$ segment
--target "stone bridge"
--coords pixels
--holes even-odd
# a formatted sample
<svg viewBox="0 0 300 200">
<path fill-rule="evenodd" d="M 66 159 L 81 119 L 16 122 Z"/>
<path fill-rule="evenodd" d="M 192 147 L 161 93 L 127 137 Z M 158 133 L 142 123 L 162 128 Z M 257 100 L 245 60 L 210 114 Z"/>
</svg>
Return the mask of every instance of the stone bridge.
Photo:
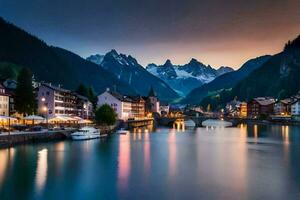
<svg viewBox="0 0 300 200">
<path fill-rule="evenodd" d="M 189 120 L 193 120 L 197 128 L 202 126 L 202 122 L 209 119 L 220 119 L 216 117 L 211 117 L 201 116 L 197 117 L 193 116 L 182 116 L 180 117 L 164 117 L 158 118 L 156 119 L 159 125 L 171 127 L 173 127 L 174 123 L 181 122 L 182 120 L 185 121 Z M 224 120 L 231 122 L 232 122 L 233 126 L 235 126 L 243 121 L 241 120 L 243 119 L 231 118 L 224 118 Z"/>
</svg>

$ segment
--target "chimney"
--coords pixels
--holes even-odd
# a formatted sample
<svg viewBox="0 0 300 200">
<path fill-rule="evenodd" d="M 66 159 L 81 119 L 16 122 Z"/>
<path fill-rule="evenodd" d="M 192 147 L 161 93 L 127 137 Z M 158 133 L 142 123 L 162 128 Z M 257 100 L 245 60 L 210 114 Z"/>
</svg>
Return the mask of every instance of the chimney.
<svg viewBox="0 0 300 200">
<path fill-rule="evenodd" d="M 106 91 L 109 92 L 110 90 L 110 88 L 106 88 Z"/>
</svg>

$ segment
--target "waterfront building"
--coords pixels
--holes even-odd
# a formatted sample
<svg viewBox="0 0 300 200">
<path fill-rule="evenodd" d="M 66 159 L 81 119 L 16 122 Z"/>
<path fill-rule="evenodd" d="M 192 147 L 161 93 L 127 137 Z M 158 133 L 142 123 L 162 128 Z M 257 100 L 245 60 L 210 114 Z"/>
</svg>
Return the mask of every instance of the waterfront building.
<svg viewBox="0 0 300 200">
<path fill-rule="evenodd" d="M 134 118 L 144 118 L 145 116 L 145 100 L 140 96 L 136 96 L 138 97 L 129 97 L 132 99 L 131 108 L 131 116 Z"/>
<path fill-rule="evenodd" d="M 243 118 L 247 117 L 247 103 L 245 102 L 241 102 L 236 100 L 232 100 L 232 101 L 226 104 L 225 111 L 226 114 L 231 117 L 238 117 Z"/>
<path fill-rule="evenodd" d="M 134 97 L 135 96 L 128 96 L 120 94 L 116 92 L 113 92 L 108 89 L 106 91 L 98 96 L 98 101 L 97 105 L 100 106 L 106 104 L 112 107 L 117 115 L 118 119 L 123 120 L 127 120 L 131 118 L 141 118 L 145 117 L 145 101 L 142 97 L 138 96 Z"/>
<path fill-rule="evenodd" d="M 42 83 L 37 87 L 38 109 L 38 113 L 48 118 L 59 116 L 78 116 L 85 119 L 91 118 L 92 114 L 92 105 L 87 98 L 79 95 L 69 90 L 65 89 L 60 86 L 55 86 L 51 84 Z"/>
<path fill-rule="evenodd" d="M 4 89 L 5 87 L 5 92 L 8 94 L 9 98 L 9 112 L 11 116 L 18 116 L 17 112 L 16 114 L 15 105 L 15 92 L 17 85 L 17 81 L 10 79 L 8 79 L 3 82 Z"/>
<path fill-rule="evenodd" d="M 161 116 L 167 116 L 169 114 L 169 110 L 170 108 L 169 104 L 160 103 L 160 110 L 159 108 Z"/>
<path fill-rule="evenodd" d="M 10 103 L 9 99 L 10 99 L 9 95 L 6 91 L 5 87 L 1 84 L 0 85 L 0 115 L 5 116 L 9 116 L 9 101 Z"/>
<path fill-rule="evenodd" d="M 92 104 L 87 97 L 74 93 L 74 94 L 77 98 L 76 99 L 76 109 L 75 109 L 77 113 L 74 115 L 79 116 L 84 119 L 91 119 L 93 116 L 93 106 Z"/>
<path fill-rule="evenodd" d="M 247 103 L 247 116 L 250 118 L 256 118 L 267 117 L 272 114 L 273 114 L 275 101 L 274 98 L 268 97 L 258 97 L 253 99 Z"/>
<path fill-rule="evenodd" d="M 291 111 L 292 119 L 295 120 L 300 121 L 300 99 L 298 99 L 294 101 L 291 105 Z"/>
<path fill-rule="evenodd" d="M 241 102 L 239 106 L 239 117 L 244 118 L 248 117 L 247 116 L 247 111 L 248 113 L 247 108 L 247 102 Z"/>
<path fill-rule="evenodd" d="M 287 98 L 285 99 L 276 101 L 276 103 L 274 105 L 274 114 L 276 115 L 287 116 L 291 115 L 291 106 L 292 104 L 295 100 L 292 98 Z"/>
<path fill-rule="evenodd" d="M 153 88 L 152 86 L 147 97 L 144 97 L 146 103 L 145 108 L 147 113 L 160 113 L 160 102 Z"/>
</svg>

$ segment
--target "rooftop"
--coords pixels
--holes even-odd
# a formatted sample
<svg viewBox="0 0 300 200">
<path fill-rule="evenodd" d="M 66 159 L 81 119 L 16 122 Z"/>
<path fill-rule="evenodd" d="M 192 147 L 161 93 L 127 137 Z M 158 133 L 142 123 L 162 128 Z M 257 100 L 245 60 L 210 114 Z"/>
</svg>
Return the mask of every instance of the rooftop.
<svg viewBox="0 0 300 200">
<path fill-rule="evenodd" d="M 261 105 L 267 105 L 274 104 L 275 103 L 275 99 L 270 97 L 258 97 L 253 99 Z"/>
</svg>

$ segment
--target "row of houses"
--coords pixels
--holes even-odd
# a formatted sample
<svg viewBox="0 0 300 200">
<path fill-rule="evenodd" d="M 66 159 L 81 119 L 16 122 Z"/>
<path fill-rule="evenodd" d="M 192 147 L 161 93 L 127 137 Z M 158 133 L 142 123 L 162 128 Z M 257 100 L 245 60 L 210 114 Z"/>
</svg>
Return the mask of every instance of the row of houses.
<svg viewBox="0 0 300 200">
<path fill-rule="evenodd" d="M 111 91 L 108 89 L 104 92 L 98 96 L 98 101 L 97 105 L 100 106 L 106 104 L 110 105 L 114 110 L 116 113 L 118 117 L 118 119 L 124 120 L 141 118 L 148 117 L 152 117 L 152 114 L 155 113 L 161 114 L 163 112 L 168 112 L 169 107 L 165 105 L 161 106 L 158 98 L 153 89 L 152 87 L 147 97 L 137 96 L 127 96 Z"/>
<path fill-rule="evenodd" d="M 59 86 L 54 86 L 49 83 L 35 83 L 35 89 L 37 100 L 37 108 L 38 114 L 48 118 L 52 118 L 59 115 L 66 116 L 77 116 L 84 119 L 88 119 L 92 117 L 92 104 L 87 97 L 82 96 L 70 90 L 63 89 Z M 0 115 L 5 116 L 14 116 L 18 117 L 18 113 L 16 112 L 14 103 L 15 101 L 15 91 L 17 83 L 13 80 L 6 80 L 0 84 Z"/>
<path fill-rule="evenodd" d="M 235 100 L 228 103 L 225 110 L 226 114 L 233 117 L 248 118 L 256 119 L 257 118 L 262 118 L 285 119 L 291 119 L 295 120 L 300 121 L 300 95 L 296 95 L 289 98 L 283 99 L 281 100 L 277 100 L 271 97 L 260 97 L 254 98 L 247 102 L 242 102 Z"/>
<path fill-rule="evenodd" d="M 89 119 L 93 117 L 93 106 L 87 97 L 82 96 L 73 91 L 61 87 L 60 85 L 56 86 L 50 83 L 34 83 L 37 100 L 37 113 L 47 118 L 53 118 L 59 116 L 77 116 L 84 119 Z M 168 105 L 161 105 L 152 87 L 147 97 L 137 96 L 125 96 L 113 91 L 107 90 L 98 96 L 98 100 L 97 105 L 100 106 L 104 104 L 110 105 L 116 113 L 119 119 L 126 120 L 133 118 L 140 118 L 152 116 L 152 113 L 168 113 L 169 107 Z M 16 81 L 8 80 L 0 84 L 0 115 L 7 116 L 17 115 L 14 109 L 14 101 L 15 97 L 14 92 L 16 88 Z"/>
</svg>

